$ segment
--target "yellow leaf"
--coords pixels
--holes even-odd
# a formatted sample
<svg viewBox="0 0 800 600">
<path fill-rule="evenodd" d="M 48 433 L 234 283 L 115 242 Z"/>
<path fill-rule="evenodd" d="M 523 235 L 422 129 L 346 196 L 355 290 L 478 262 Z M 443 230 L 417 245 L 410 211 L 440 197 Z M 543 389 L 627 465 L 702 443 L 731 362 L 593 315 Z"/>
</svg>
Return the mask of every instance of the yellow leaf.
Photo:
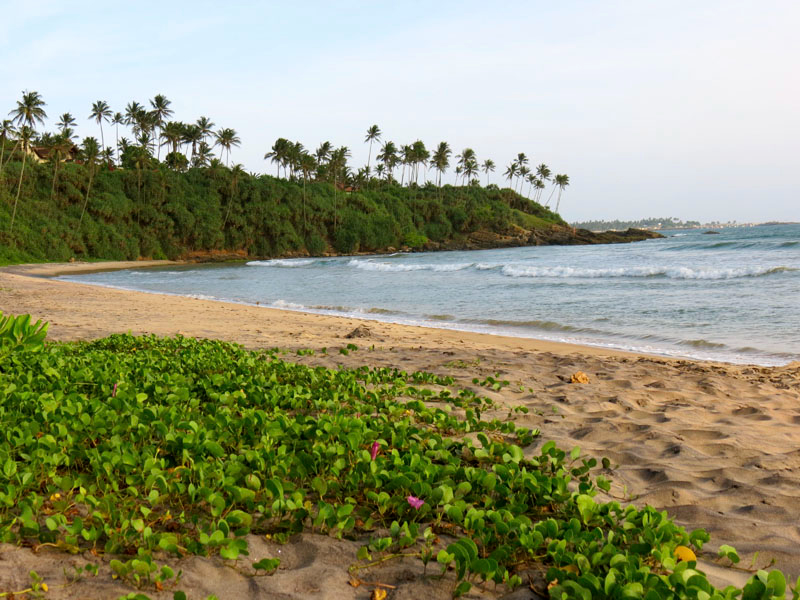
<svg viewBox="0 0 800 600">
<path fill-rule="evenodd" d="M 674 552 L 674 556 L 680 561 L 688 562 L 698 560 L 695 554 L 690 548 L 680 545 L 675 548 Z"/>
<path fill-rule="evenodd" d="M 370 596 L 370 600 L 385 600 L 387 597 L 387 593 L 384 589 L 377 588 L 372 591 Z"/>
<path fill-rule="evenodd" d="M 47 584 L 42 582 L 41 587 L 44 592 L 47 592 L 49 588 Z"/>
<path fill-rule="evenodd" d="M 577 575 L 581 574 L 580 573 L 579 569 L 576 565 L 572 564 L 560 568 L 563 570 Z"/>
</svg>

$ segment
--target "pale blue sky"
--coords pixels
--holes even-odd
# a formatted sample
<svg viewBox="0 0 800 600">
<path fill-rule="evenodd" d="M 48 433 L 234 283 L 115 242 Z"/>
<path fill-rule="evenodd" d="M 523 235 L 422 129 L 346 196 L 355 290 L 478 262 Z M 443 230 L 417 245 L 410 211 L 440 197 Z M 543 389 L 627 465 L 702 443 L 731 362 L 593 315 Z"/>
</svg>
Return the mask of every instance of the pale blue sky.
<svg viewBox="0 0 800 600">
<path fill-rule="evenodd" d="M 205 114 L 219 126 L 236 128 L 243 142 L 231 157 L 251 171 L 275 173 L 262 157 L 278 136 L 298 140 L 313 150 L 323 139 L 352 148 L 354 166 L 366 163 L 365 129 L 375 122 L 397 145 L 421 139 L 430 147 L 445 139 L 457 152 L 468 146 L 499 165 L 491 180 L 500 183 L 504 168 L 519 151 L 571 178 L 560 212 L 569 220 L 674 216 L 685 219 L 800 220 L 800 2 L 785 0 L 486 2 L 266 2 L 44 2 L 0 0 L 0 115 L 11 109 L 23 90 L 38 90 L 46 100 L 51 130 L 59 114 L 70 111 L 80 120 L 79 134 L 100 136 L 95 124 L 86 119 L 93 101 L 103 99 L 120 112 L 131 99 L 144 103 L 159 92 L 171 99 L 177 120 L 192 121 Z"/>
</svg>

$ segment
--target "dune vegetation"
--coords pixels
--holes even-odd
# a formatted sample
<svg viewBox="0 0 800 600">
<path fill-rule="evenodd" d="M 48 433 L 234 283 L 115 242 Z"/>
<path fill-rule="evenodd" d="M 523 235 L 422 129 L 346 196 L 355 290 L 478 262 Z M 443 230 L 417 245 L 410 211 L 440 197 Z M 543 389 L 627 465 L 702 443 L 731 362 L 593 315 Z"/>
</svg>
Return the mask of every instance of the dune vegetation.
<svg viewBox="0 0 800 600">
<path fill-rule="evenodd" d="M 679 527 L 663 512 L 598 499 L 598 493 L 609 490 L 609 461 L 582 456 L 578 447 L 566 452 L 550 441 L 531 451 L 539 432 L 514 425 L 515 408 L 503 407 L 469 390 L 457 389 L 450 378 L 386 368 L 330 369 L 292 364 L 276 351 L 248 351 L 234 344 L 177 337 L 115 335 L 91 342 L 44 344 L 47 326 L 24 317 L 4 317 L 0 327 L 0 410 L 4 425 L 0 434 L 0 541 L 115 557 L 106 566 L 99 560 L 91 569 L 103 568 L 144 591 L 179 585 L 174 569 L 158 561 L 158 556 L 215 555 L 230 561 L 247 561 L 247 534 L 267 535 L 280 542 L 303 530 L 356 540 L 362 544 L 350 567 L 353 578 L 368 566 L 396 556 L 417 556 L 432 574 L 449 577 L 454 597 L 487 583 L 515 588 L 523 583 L 519 573 L 538 573 L 542 588 L 535 590 L 552 598 L 610 598 L 783 599 L 788 588 L 780 571 L 757 571 L 743 588 L 715 589 L 696 565 L 708 534 Z M 255 573 L 280 569 L 280 559 L 263 559 L 252 564 Z M 735 548 L 722 545 L 718 555 L 730 565 L 739 561 Z M 498 390 L 509 383 L 489 378 L 475 383 Z M 358 352 L 357 345 L 325 351 Z"/>
</svg>

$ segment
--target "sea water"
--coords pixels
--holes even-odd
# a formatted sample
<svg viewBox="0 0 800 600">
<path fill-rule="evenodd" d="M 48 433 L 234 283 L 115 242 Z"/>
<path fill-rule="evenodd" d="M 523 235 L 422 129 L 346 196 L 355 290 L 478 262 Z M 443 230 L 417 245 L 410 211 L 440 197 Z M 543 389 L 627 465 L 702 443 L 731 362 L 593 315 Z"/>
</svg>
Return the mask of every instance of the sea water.
<svg viewBox="0 0 800 600">
<path fill-rule="evenodd" d="M 718 235 L 699 230 L 665 231 L 666 238 L 628 244 L 577 246 L 546 246 L 491 250 L 269 260 L 232 264 L 176 266 L 64 276 L 60 279 L 121 288 L 416 325 L 567 342 L 680 357 L 776 366 L 800 359 L 800 225 L 771 225 L 720 229 Z"/>
</svg>

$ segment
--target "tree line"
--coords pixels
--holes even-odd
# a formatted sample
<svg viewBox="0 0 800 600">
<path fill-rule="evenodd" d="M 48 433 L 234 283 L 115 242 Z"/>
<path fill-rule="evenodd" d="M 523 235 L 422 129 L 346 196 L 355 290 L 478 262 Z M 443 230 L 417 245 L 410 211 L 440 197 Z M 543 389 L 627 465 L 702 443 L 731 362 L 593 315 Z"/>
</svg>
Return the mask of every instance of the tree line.
<svg viewBox="0 0 800 600">
<path fill-rule="evenodd" d="M 353 170 L 349 148 L 324 142 L 311 154 L 300 144 L 280 137 L 264 157 L 277 167 L 277 177 L 247 173 L 241 164 L 231 164 L 231 153 L 242 143 L 235 129 L 218 127 L 206 116 L 189 125 L 173 119 L 172 103 L 162 95 L 155 96 L 147 106 L 131 101 L 123 112 L 114 113 L 104 100 L 93 103 L 87 116 L 100 135 L 76 139 L 77 120 L 70 112 L 58 116 L 55 131 L 45 131 L 46 105 L 39 92 L 24 92 L 0 127 L 0 245 L 35 248 L 28 257 L 56 260 L 74 255 L 100 258 L 152 256 L 178 256 L 188 250 L 247 249 L 251 254 L 266 255 L 376 250 L 388 246 L 421 247 L 426 242 L 452 241 L 480 228 L 501 232 L 513 225 L 528 228 L 564 221 L 533 199 L 525 199 L 510 189 L 501 190 L 487 180 L 495 165 L 488 159 L 479 167 L 477 157 L 469 147 L 454 157 L 446 141 L 430 154 L 421 140 L 400 148 L 390 141 L 382 142 L 378 126 L 369 127 L 364 141 L 370 147 L 366 166 Z M 522 192 L 527 158 L 521 153 L 514 161 L 513 189 Z M 442 177 L 453 163 L 459 186 L 442 185 Z M 488 176 L 484 187 L 478 182 L 479 169 Z M 44 229 L 61 241 L 42 238 Z M 20 222 L 18 212 L 24 208 L 27 222 Z M 61 249 L 47 253 L 48 243 Z M 542 164 L 542 178 L 551 176 Z"/>
</svg>

